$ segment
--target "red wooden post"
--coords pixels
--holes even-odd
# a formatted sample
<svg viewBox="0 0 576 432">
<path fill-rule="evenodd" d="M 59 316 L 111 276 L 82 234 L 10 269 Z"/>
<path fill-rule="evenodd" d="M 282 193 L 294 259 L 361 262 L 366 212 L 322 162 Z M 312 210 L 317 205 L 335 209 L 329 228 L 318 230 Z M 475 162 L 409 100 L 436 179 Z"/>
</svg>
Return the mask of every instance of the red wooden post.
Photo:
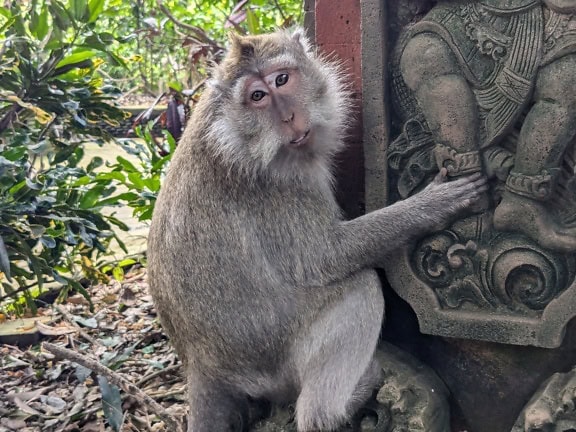
<svg viewBox="0 0 576 432">
<path fill-rule="evenodd" d="M 338 159 L 337 174 L 338 183 L 337 196 L 341 206 L 349 217 L 354 217 L 364 213 L 364 170 L 362 144 L 362 130 L 361 103 L 362 99 L 361 70 L 361 49 L 360 2 L 356 0 L 315 0 L 315 33 L 316 43 L 324 53 L 333 53 L 343 60 L 353 85 L 356 110 L 354 114 L 354 125 L 349 132 L 348 146 L 346 150 L 340 154 Z"/>
</svg>

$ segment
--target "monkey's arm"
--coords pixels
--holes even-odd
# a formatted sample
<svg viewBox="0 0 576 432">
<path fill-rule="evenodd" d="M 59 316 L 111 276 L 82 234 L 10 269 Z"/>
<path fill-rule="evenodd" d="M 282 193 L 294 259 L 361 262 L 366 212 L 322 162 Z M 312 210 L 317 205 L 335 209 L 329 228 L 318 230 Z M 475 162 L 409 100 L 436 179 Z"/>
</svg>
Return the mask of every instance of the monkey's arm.
<svg viewBox="0 0 576 432">
<path fill-rule="evenodd" d="M 401 247 L 407 245 L 411 240 L 443 227 L 457 214 L 477 201 L 487 189 L 486 179 L 478 175 L 474 175 L 445 183 L 441 175 L 421 192 L 407 199 L 352 220 L 339 222 L 332 228 L 328 246 L 325 253 L 322 271 L 324 275 L 336 279 L 342 278 L 363 268 L 380 267 L 387 255 Z"/>
</svg>

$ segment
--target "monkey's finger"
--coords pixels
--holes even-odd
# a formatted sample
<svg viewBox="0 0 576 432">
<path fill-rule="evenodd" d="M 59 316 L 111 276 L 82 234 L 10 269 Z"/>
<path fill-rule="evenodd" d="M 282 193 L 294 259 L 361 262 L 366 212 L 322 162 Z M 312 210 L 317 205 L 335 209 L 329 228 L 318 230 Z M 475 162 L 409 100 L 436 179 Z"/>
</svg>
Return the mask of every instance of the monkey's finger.
<svg viewBox="0 0 576 432">
<path fill-rule="evenodd" d="M 434 181 L 434 182 L 438 183 L 442 183 L 446 181 L 447 179 L 447 172 L 448 174 L 447 168 L 443 167 L 441 169 L 440 167 L 439 173 L 435 176 Z"/>
</svg>

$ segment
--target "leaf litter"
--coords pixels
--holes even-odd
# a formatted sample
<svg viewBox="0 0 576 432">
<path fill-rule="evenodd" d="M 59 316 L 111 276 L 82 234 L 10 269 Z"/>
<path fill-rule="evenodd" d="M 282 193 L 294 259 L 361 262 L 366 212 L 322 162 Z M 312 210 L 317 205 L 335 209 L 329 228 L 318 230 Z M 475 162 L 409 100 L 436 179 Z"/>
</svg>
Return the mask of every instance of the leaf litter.
<svg viewBox="0 0 576 432">
<path fill-rule="evenodd" d="M 99 362 L 132 383 L 157 402 L 173 417 L 182 422 L 186 413 L 186 388 L 179 361 L 160 326 L 150 296 L 147 291 L 146 272 L 145 268 L 136 268 L 126 275 L 122 282 L 114 281 L 88 288 L 95 308 L 93 313 L 81 295 L 70 297 L 66 304 L 40 308 L 38 314 L 53 317 L 49 324 L 36 322 L 42 340 L 70 349 Z M 85 367 L 67 360 L 59 359 L 38 344 L 25 348 L 0 344 L 0 432 L 106 432 L 111 431 L 170 432 L 163 421 L 137 398 L 119 389 L 102 376 Z"/>
</svg>

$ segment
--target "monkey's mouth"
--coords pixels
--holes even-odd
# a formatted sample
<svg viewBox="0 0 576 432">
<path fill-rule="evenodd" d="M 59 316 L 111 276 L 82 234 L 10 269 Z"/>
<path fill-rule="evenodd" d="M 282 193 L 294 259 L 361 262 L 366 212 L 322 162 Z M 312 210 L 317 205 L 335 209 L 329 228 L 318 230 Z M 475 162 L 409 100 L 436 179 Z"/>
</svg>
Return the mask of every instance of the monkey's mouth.
<svg viewBox="0 0 576 432">
<path fill-rule="evenodd" d="M 310 133 L 310 129 L 309 129 L 301 136 L 296 139 L 290 141 L 291 146 L 299 147 L 305 145 L 309 140 Z"/>
</svg>

